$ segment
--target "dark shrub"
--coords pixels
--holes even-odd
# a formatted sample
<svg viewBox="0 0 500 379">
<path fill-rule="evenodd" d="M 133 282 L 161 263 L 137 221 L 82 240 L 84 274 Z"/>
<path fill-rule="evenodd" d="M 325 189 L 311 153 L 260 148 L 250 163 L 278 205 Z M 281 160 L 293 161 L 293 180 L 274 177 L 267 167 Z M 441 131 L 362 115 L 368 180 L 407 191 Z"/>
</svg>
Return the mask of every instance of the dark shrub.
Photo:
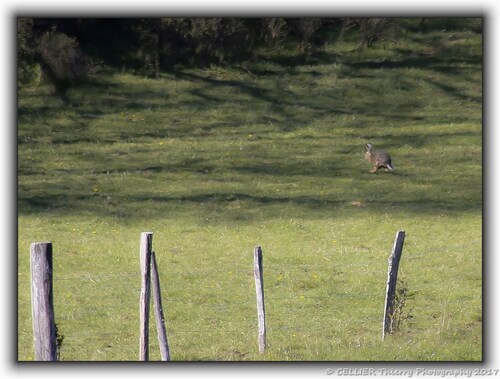
<svg viewBox="0 0 500 379">
<path fill-rule="evenodd" d="M 57 94 L 64 97 L 68 88 L 86 79 L 88 74 L 88 65 L 85 57 L 81 51 L 78 43 L 75 38 L 72 38 L 60 32 L 55 31 L 53 32 L 47 32 L 41 37 L 40 42 L 37 47 L 37 57 L 41 65 L 44 75 L 54 84 Z"/>
</svg>

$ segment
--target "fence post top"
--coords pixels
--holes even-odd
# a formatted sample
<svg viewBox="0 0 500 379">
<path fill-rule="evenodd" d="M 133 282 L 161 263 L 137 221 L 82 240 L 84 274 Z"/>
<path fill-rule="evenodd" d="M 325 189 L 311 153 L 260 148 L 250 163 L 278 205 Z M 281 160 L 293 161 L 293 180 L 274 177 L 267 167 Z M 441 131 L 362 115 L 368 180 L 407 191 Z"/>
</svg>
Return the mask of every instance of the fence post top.
<svg viewBox="0 0 500 379">
<path fill-rule="evenodd" d="M 34 247 L 44 245 L 48 245 L 53 243 L 50 241 L 45 241 L 43 242 L 33 242 L 30 246 L 30 247 Z"/>
</svg>

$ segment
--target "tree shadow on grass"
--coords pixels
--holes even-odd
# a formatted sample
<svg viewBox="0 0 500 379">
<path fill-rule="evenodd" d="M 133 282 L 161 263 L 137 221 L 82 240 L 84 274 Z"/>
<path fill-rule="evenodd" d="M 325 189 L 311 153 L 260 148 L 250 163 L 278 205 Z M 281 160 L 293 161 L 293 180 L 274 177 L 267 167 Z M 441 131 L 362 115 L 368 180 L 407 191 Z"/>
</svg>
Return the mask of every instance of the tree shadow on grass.
<svg viewBox="0 0 500 379">
<path fill-rule="evenodd" d="M 332 195 L 319 195 L 261 194 L 238 191 L 225 191 L 178 195 L 161 195 L 145 192 L 141 194 L 123 195 L 119 193 L 89 193 L 70 189 L 64 193 L 52 194 L 20 194 L 18 201 L 18 214 L 39 214 L 43 213 L 72 215 L 87 214 L 119 218 L 142 217 L 143 212 L 150 218 L 163 218 L 175 208 L 175 214 L 179 214 L 184 206 L 195 206 L 198 212 L 204 213 L 215 207 L 220 210 L 222 221 L 225 213 L 233 215 L 240 213 L 244 215 L 250 210 L 258 210 L 279 217 L 275 209 L 286 208 L 301 213 L 307 218 L 313 212 L 315 217 L 338 217 L 338 211 L 360 207 L 357 211 L 378 212 L 385 214 L 389 212 L 402 212 L 415 215 L 425 215 L 450 214 L 480 210 L 482 205 L 481 196 L 465 200 L 458 196 L 443 197 L 440 191 L 419 194 L 417 199 L 400 190 L 401 183 L 414 179 L 414 174 L 400 170 L 390 173 L 370 174 L 364 171 L 360 175 L 360 187 L 351 195 L 345 192 L 340 196 Z M 253 216 L 247 215 L 241 218 L 248 221 L 253 220 Z M 238 203 L 238 210 L 232 208 L 232 203 Z M 395 188 L 386 193 L 391 186 Z M 251 172 L 259 168 L 250 168 Z M 335 185 L 334 177 L 331 185 Z"/>
<path fill-rule="evenodd" d="M 380 105 L 379 87 L 369 85 L 370 76 L 364 71 L 372 69 L 375 78 L 378 70 L 403 69 L 413 67 L 437 70 L 448 70 L 450 74 L 460 75 L 460 65 L 467 64 L 481 66 L 481 57 L 477 55 L 464 56 L 459 49 L 453 53 L 451 58 L 444 53 L 451 49 L 436 43 L 436 53 L 429 55 L 399 49 L 400 58 L 379 60 L 373 58 L 352 60 L 334 53 L 317 52 L 308 57 L 303 54 L 259 57 L 261 61 L 274 63 L 278 68 L 273 71 L 260 69 L 258 64 L 249 65 L 244 70 L 259 79 L 271 75 L 292 77 L 300 74 L 300 83 L 304 84 L 322 74 L 314 70 L 296 70 L 303 64 L 310 66 L 340 62 L 344 67 L 337 75 L 367 80 L 362 92 L 371 95 L 352 101 L 345 94 L 350 89 L 339 87 L 325 88 L 320 94 L 332 100 L 327 101 L 307 96 L 299 96 L 286 85 L 290 79 L 281 84 L 277 77 L 276 88 L 255 80 L 226 79 L 208 76 L 200 71 L 177 70 L 174 74 L 177 80 L 185 80 L 198 85 L 188 90 L 194 99 L 177 99 L 168 88 L 162 89 L 155 85 L 153 90 L 143 90 L 135 83 L 128 91 L 117 84 L 104 79 L 103 83 L 95 81 L 81 87 L 94 97 L 75 96 L 75 101 L 82 103 L 80 107 L 61 107 L 57 104 L 43 105 L 33 108 L 21 104 L 19 108 L 20 121 L 24 124 L 33 123 L 33 119 L 50 120 L 69 117 L 64 112 L 71 111 L 70 119 L 76 128 L 90 124 L 94 120 L 126 112 L 139 112 L 163 107 L 180 109 L 195 114 L 235 101 L 234 93 L 243 93 L 247 98 L 240 101 L 243 109 L 247 102 L 249 107 L 257 106 L 267 113 L 273 113 L 273 124 L 285 131 L 294 131 L 312 122 L 334 115 L 363 115 L 369 117 L 383 117 L 389 120 L 403 120 L 435 123 L 450 121 L 436 116 L 420 115 L 415 112 L 421 105 L 416 101 L 394 104 L 390 107 Z M 122 140 L 136 139 L 142 136 L 155 138 L 196 136 L 198 128 L 184 121 L 180 127 L 175 126 L 175 120 L 169 120 L 174 125 L 164 127 L 160 130 L 144 130 L 144 125 L 125 131 Z M 481 102 L 481 97 L 472 96 L 459 87 L 430 77 L 427 82 L 456 98 L 466 101 Z M 93 139 L 68 126 L 66 133 L 72 136 L 58 136 L 53 143 L 78 142 L 80 137 L 86 143 Z M 204 126 L 213 129 L 241 125 L 245 120 L 240 113 L 228 120 Z M 401 77 L 397 86 L 409 86 L 406 91 L 411 91 L 412 83 Z M 263 115 L 254 123 L 266 123 L 269 117 Z M 36 136 L 36 130 L 26 132 Z M 23 143 L 24 137 L 18 142 Z"/>
</svg>

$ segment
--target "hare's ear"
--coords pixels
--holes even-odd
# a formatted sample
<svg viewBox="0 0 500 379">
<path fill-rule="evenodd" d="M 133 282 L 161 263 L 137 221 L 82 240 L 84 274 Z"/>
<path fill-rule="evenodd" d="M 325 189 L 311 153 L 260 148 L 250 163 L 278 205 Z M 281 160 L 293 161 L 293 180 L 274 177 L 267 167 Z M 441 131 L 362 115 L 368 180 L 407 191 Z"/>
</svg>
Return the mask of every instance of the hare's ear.
<svg viewBox="0 0 500 379">
<path fill-rule="evenodd" d="M 367 142 L 365 146 L 367 151 L 371 150 L 373 146 L 372 144 L 368 143 Z"/>
</svg>

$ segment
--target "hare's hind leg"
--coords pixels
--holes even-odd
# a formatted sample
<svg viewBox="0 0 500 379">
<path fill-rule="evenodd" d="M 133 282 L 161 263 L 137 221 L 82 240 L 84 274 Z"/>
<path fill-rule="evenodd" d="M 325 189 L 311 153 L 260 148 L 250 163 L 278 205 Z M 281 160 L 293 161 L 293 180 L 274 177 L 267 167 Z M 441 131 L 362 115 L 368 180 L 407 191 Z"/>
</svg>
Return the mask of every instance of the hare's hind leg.
<svg viewBox="0 0 500 379">
<path fill-rule="evenodd" d="M 368 171 L 371 173 L 377 173 L 377 172 L 379 168 L 378 166 L 373 166 L 372 170 Z"/>
</svg>

